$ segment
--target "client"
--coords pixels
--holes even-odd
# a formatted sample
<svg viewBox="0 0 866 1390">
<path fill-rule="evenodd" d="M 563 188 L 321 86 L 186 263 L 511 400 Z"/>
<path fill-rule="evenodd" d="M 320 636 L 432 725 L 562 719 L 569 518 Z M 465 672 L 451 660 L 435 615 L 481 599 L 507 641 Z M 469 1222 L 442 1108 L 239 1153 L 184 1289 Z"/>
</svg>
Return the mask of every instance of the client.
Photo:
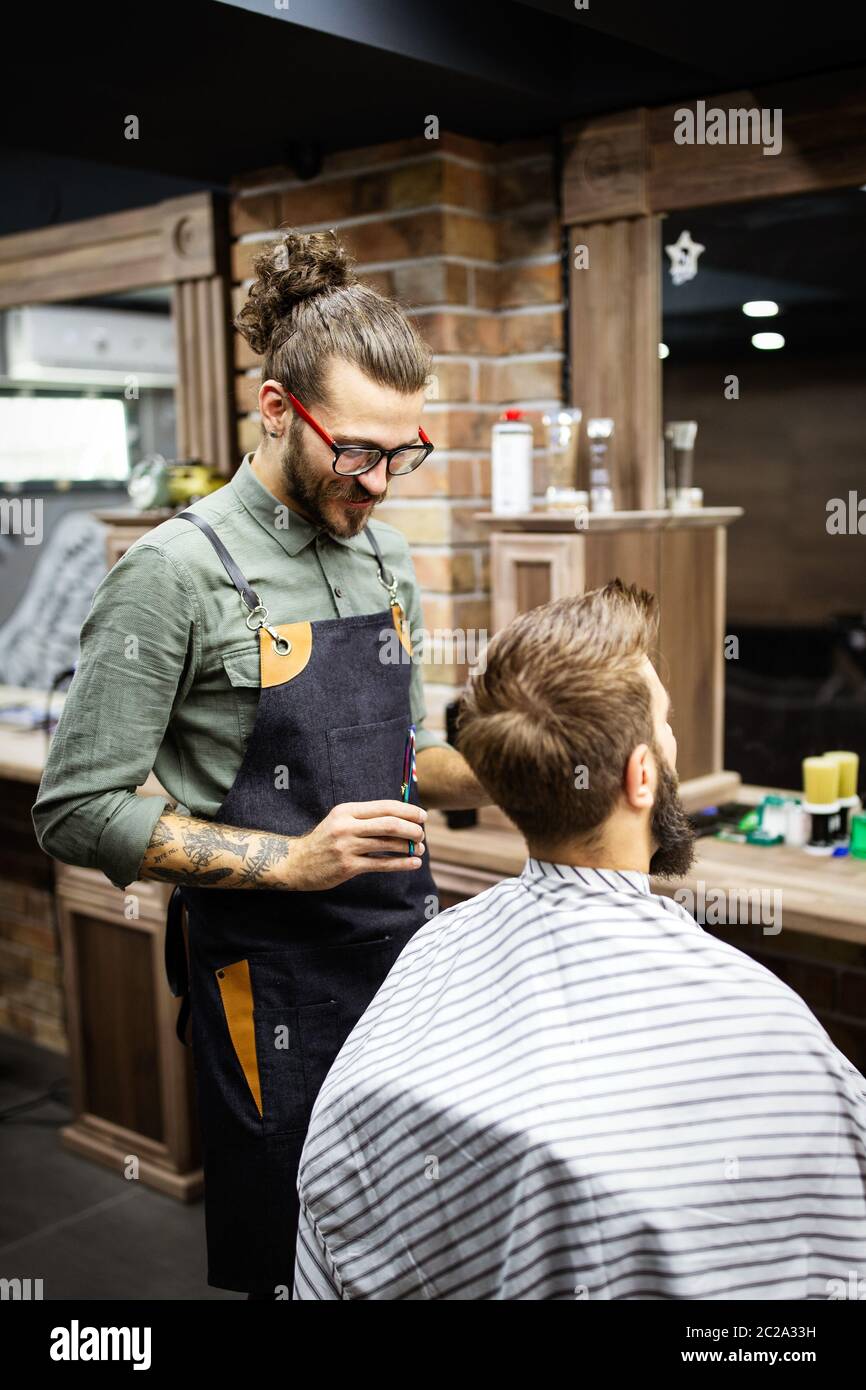
<svg viewBox="0 0 866 1390">
<path fill-rule="evenodd" d="M 668 696 L 650 660 L 658 625 L 655 600 L 616 581 L 599 591 L 550 603 L 520 617 L 494 639 L 460 709 L 460 747 L 478 778 L 527 839 L 529 856 L 521 873 L 442 913 L 416 933 L 348 1039 L 318 1096 L 300 1164 L 296 1299 L 826 1299 L 866 1262 L 866 1084 L 795 992 L 747 955 L 708 934 L 676 902 L 651 893 L 649 875 L 680 878 L 693 862 L 693 834 L 678 795 Z"/>
</svg>

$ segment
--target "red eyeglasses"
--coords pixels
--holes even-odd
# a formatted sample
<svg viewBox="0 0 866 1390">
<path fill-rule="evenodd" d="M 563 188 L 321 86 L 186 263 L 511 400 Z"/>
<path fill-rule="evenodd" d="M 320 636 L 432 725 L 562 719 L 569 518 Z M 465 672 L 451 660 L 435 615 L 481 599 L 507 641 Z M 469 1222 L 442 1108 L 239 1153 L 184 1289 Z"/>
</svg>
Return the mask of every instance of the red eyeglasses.
<svg viewBox="0 0 866 1390">
<path fill-rule="evenodd" d="M 387 461 L 387 471 L 390 476 L 400 476 L 413 472 L 429 455 L 435 448 L 423 429 L 419 428 L 420 445 L 404 445 L 388 451 L 373 447 L 337 444 L 327 431 L 322 427 L 291 392 L 286 392 L 293 407 L 305 422 L 313 428 L 320 437 L 334 451 L 333 468 L 336 473 L 346 476 L 357 476 L 374 468 L 384 456 Z"/>
</svg>

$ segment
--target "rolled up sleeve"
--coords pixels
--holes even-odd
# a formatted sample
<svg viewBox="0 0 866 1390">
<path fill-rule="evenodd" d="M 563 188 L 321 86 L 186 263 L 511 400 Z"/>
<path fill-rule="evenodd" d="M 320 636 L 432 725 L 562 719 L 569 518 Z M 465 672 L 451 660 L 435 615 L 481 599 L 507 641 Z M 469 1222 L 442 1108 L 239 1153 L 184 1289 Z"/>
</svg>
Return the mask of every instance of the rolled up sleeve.
<svg viewBox="0 0 866 1390">
<path fill-rule="evenodd" d="M 196 600 L 188 577 L 159 547 L 145 542 L 135 544 L 102 579 L 81 632 L 79 661 L 50 749 L 33 812 L 35 833 L 43 851 L 64 862 L 99 869 L 121 890 L 136 879 L 154 826 L 170 800 L 165 796 L 143 796 L 135 792 L 151 772 L 179 693 L 189 685 L 196 659 Z"/>
</svg>

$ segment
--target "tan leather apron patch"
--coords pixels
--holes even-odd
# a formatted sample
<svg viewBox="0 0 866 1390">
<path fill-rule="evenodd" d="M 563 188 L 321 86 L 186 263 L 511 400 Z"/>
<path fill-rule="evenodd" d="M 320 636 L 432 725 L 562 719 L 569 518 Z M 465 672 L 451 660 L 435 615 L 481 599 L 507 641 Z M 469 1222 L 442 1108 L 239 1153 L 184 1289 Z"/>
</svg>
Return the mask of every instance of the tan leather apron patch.
<svg viewBox="0 0 866 1390">
<path fill-rule="evenodd" d="M 392 617 L 393 623 L 402 645 L 409 655 L 412 656 L 412 648 L 409 630 L 409 625 L 406 619 L 402 608 L 399 603 L 394 603 L 391 607 Z"/>
<path fill-rule="evenodd" d="M 312 645 L 312 626 L 309 621 L 275 626 L 273 630 L 282 638 L 292 644 L 289 653 L 281 654 L 275 649 L 273 637 L 263 627 L 259 628 L 261 679 L 261 688 L 266 688 L 284 684 L 302 672 L 310 660 Z"/>
<path fill-rule="evenodd" d="M 262 1102 L 253 1017 L 253 1000 L 248 961 L 243 960 L 215 971 L 223 1004 L 229 1032 L 235 1051 L 260 1115 L 262 1115 Z"/>
</svg>

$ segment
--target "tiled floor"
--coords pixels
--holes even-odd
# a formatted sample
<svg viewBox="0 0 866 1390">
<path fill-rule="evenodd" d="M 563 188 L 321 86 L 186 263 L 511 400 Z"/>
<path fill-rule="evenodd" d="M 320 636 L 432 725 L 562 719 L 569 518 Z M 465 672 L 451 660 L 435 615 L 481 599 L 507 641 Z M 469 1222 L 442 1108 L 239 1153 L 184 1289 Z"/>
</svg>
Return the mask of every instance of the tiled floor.
<svg viewBox="0 0 866 1390">
<path fill-rule="evenodd" d="M 0 1035 L 0 1178 L 0 1278 L 42 1278 L 44 1299 L 144 1300 L 239 1300 L 245 1295 L 209 1288 L 206 1282 L 203 1204 L 184 1205 L 61 1149 L 57 1131 L 69 1118 L 68 1108 L 56 1099 L 10 1117 L 6 1111 L 41 1095 L 64 1077 L 64 1058 L 23 1041 Z"/>
</svg>

